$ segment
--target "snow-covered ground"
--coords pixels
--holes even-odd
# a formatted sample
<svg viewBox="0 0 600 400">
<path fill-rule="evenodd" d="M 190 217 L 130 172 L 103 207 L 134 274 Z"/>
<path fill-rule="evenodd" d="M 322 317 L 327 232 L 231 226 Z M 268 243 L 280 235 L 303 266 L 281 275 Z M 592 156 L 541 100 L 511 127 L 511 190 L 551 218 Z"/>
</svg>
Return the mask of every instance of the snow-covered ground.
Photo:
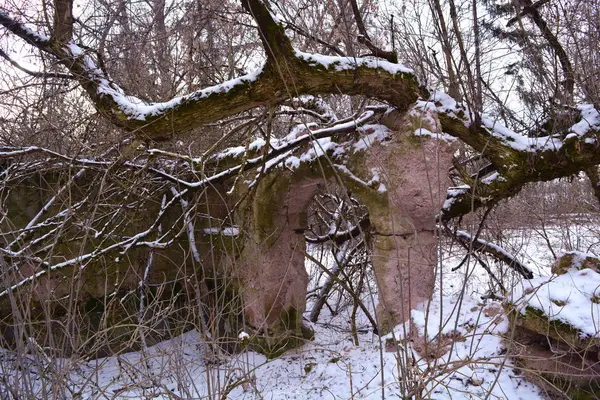
<svg viewBox="0 0 600 400">
<path fill-rule="evenodd" d="M 600 225 L 591 223 L 571 224 L 566 223 L 560 226 L 552 225 L 544 227 L 513 229 L 503 231 L 501 240 L 487 238 L 513 255 L 533 272 L 534 277 L 547 276 L 551 275 L 550 268 L 556 256 L 563 252 L 575 250 L 600 255 Z M 443 294 L 450 296 L 455 296 L 464 290 L 465 295 L 478 297 L 487 293 L 490 285 L 489 274 L 472 259 L 458 270 L 452 271 L 461 261 L 465 253 L 455 242 L 451 247 L 448 240 L 443 247 L 442 262 L 442 276 Z M 496 263 L 488 258 L 489 264 L 497 277 L 502 279 L 508 289 L 521 280 L 504 265 Z M 436 289 L 439 297 L 440 285 L 439 276 Z"/>
<path fill-rule="evenodd" d="M 208 349 L 198 333 L 193 331 L 150 348 L 144 353 L 130 353 L 83 363 L 66 359 L 55 360 L 39 357 L 44 351 L 31 344 L 30 352 L 33 362 L 18 361 L 11 352 L 1 353 L 0 372 L 0 398 L 4 398 L 10 386 L 30 387 L 31 398 L 135 399 L 139 398 L 176 399 L 384 399 L 403 398 L 408 394 L 430 399 L 542 399 L 541 392 L 524 378 L 505 355 L 510 350 L 501 337 L 510 329 L 500 303 L 490 300 L 482 301 L 480 296 L 487 291 L 488 274 L 472 262 L 455 271 L 451 271 L 462 259 L 461 252 L 446 248 L 443 258 L 442 278 L 433 299 L 412 312 L 412 336 L 407 326 L 397 326 L 392 334 L 380 338 L 372 333 L 367 318 L 358 312 L 359 345 L 355 346 L 350 330 L 350 309 L 344 309 L 334 316 L 325 308 L 317 324 L 313 324 L 316 339 L 273 360 L 249 351 L 230 356 L 216 356 Z M 552 256 L 547 247 L 549 242 L 556 253 L 573 247 L 565 239 L 565 229 L 549 228 L 547 239 L 532 230 L 508 232 L 503 239 L 504 246 L 529 266 L 537 276 L 548 274 Z M 590 229 L 580 229 L 569 237 L 576 237 L 578 249 L 595 253 L 597 235 Z M 363 300 L 372 311 L 375 298 L 366 293 Z M 465 273 L 470 275 L 464 291 Z M 433 342 L 427 343 L 422 339 L 426 335 Z M 504 279 L 511 280 L 510 274 L 505 274 Z"/>
<path fill-rule="evenodd" d="M 523 378 L 503 355 L 507 351 L 500 336 L 508 330 L 507 318 L 498 315 L 501 305 L 490 301 L 485 307 L 472 299 L 466 299 L 461 303 L 444 298 L 442 303 L 434 300 L 430 305 L 426 324 L 426 310 L 413 311 L 415 326 L 423 335 L 426 325 L 429 338 L 442 337 L 425 352 L 424 342 L 405 337 L 403 327 L 397 327 L 394 334 L 379 338 L 371 333 L 359 333 L 359 346 L 355 346 L 349 329 L 339 327 L 348 326 L 349 314 L 339 314 L 327 324 L 314 324 L 316 340 L 270 361 L 260 354 L 249 352 L 219 359 L 208 356 L 197 332 L 189 332 L 179 337 L 150 348 L 146 354 L 134 353 L 97 360 L 71 367 L 68 360 L 62 360 L 60 368 L 69 373 L 65 378 L 74 397 L 100 399 L 111 398 L 128 399 L 141 398 L 174 399 L 224 398 L 239 399 L 384 399 L 401 398 L 402 391 L 419 390 L 422 398 L 441 399 L 466 399 L 483 398 L 532 399 L 542 398 L 537 389 Z M 33 375 L 38 398 L 60 398 L 53 391 L 58 389 L 49 381 L 43 388 L 43 371 Z M 440 320 L 443 324 L 442 335 L 438 336 Z M 360 326 L 366 327 L 366 320 L 361 320 Z M 422 357 L 427 352 L 431 357 Z"/>
</svg>

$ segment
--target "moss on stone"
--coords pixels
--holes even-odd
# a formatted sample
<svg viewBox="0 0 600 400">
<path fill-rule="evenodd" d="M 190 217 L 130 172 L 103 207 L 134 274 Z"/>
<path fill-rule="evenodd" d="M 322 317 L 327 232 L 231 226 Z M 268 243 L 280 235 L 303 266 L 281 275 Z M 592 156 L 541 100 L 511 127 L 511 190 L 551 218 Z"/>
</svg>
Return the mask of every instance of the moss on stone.
<svg viewBox="0 0 600 400">
<path fill-rule="evenodd" d="M 268 247 L 277 239 L 273 233 L 277 228 L 275 220 L 277 216 L 277 211 L 281 206 L 292 179 L 286 174 L 269 174 L 262 179 L 257 188 L 253 201 L 253 217 L 252 224 L 258 241 Z"/>
<path fill-rule="evenodd" d="M 251 349 L 264 355 L 269 359 L 277 358 L 287 351 L 297 347 L 304 343 L 305 341 L 302 337 L 296 336 L 290 334 L 290 335 L 276 337 L 272 335 L 259 336 L 255 336 L 250 345 Z"/>
<path fill-rule="evenodd" d="M 312 340 L 314 337 L 314 332 L 310 327 L 306 326 L 302 323 L 301 316 L 295 308 L 291 307 L 287 310 L 282 310 L 279 316 L 277 323 L 271 325 L 265 333 L 254 335 L 250 343 L 250 348 L 253 350 L 263 354 L 270 359 L 278 357 L 286 351 L 301 345 L 307 340 Z"/>
<path fill-rule="evenodd" d="M 528 306 L 525 310 L 525 315 L 518 312 L 510 313 L 511 318 L 521 327 L 530 331 L 535 332 L 541 335 L 546 336 L 561 342 L 564 342 L 575 348 L 584 349 L 595 344 L 600 344 L 600 340 L 595 338 L 583 339 L 580 331 L 570 325 L 559 320 L 548 320 L 547 316 L 540 310 Z"/>
<path fill-rule="evenodd" d="M 298 329 L 299 325 L 301 325 L 301 317 L 298 312 L 294 307 L 290 307 L 289 309 L 285 309 L 280 312 L 279 318 L 279 322 L 284 330 L 290 330 L 294 331 Z"/>
<path fill-rule="evenodd" d="M 551 272 L 559 275 L 567 273 L 570 268 L 574 267 L 580 270 L 585 268 L 589 268 L 596 271 L 600 271 L 600 259 L 593 257 L 588 256 L 582 253 L 572 252 L 574 253 L 569 252 L 561 255 L 554 263 L 551 268 Z"/>
<path fill-rule="evenodd" d="M 316 365 L 319 365 L 315 362 L 308 362 L 310 363 L 306 363 L 304 367 L 305 374 L 308 375 Z"/>
</svg>

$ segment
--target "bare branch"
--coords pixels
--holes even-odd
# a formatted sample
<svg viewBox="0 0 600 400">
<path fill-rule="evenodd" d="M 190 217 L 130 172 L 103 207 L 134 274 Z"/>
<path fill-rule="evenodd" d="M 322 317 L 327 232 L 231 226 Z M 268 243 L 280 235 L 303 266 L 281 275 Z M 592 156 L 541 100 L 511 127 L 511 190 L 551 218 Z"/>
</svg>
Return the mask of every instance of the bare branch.
<svg viewBox="0 0 600 400">
<path fill-rule="evenodd" d="M 352 8 L 355 19 L 360 35 L 358 39 L 360 43 L 364 44 L 373 54 L 374 56 L 383 58 L 392 63 L 398 63 L 398 57 L 396 53 L 392 51 L 385 51 L 374 45 L 365 27 L 364 22 L 362 17 L 356 0 L 349 0 Z"/>
<path fill-rule="evenodd" d="M 0 56 L 9 62 L 12 66 L 25 73 L 31 76 L 38 78 L 51 78 L 68 79 L 72 80 L 76 78 L 72 75 L 57 73 L 50 73 L 46 72 L 32 71 L 22 66 L 14 60 L 0 48 Z"/>
<path fill-rule="evenodd" d="M 338 245 L 338 246 L 351 239 L 360 236 L 363 232 L 368 231 L 370 224 L 369 219 L 366 217 L 359 221 L 359 224 L 347 230 L 332 233 L 325 235 L 315 237 L 305 236 L 306 242 L 315 244 L 319 243 L 323 243 L 331 241 Z"/>
<path fill-rule="evenodd" d="M 74 21 L 72 12 L 73 4 L 73 0 L 54 0 L 54 10 L 53 29 L 51 41 L 61 44 L 65 44 L 72 40 L 73 34 L 73 23 Z"/>
<path fill-rule="evenodd" d="M 566 98 L 561 100 L 565 102 L 570 102 L 573 96 L 575 77 L 571 62 L 566 52 L 556 36 L 549 27 L 547 23 L 541 15 L 539 11 L 539 8 L 549 2 L 551 0 L 540 0 L 534 3 L 529 0 L 523 0 L 525 5 L 522 12 L 517 16 L 513 18 L 508 22 L 507 26 L 510 26 L 516 22 L 521 18 L 528 15 L 533 21 L 541 32 L 543 36 L 555 53 L 559 60 L 565 77 L 564 86 Z"/>
<path fill-rule="evenodd" d="M 466 232 L 458 230 L 455 232 L 447 228 L 445 231 L 451 236 L 460 241 L 467 249 L 471 248 L 474 251 L 487 254 L 500 261 L 501 261 L 517 272 L 526 279 L 533 279 L 533 272 L 526 266 L 517 260 L 517 258 L 501 247 L 479 238 L 475 238 Z M 471 243 L 473 247 L 469 247 Z"/>
</svg>

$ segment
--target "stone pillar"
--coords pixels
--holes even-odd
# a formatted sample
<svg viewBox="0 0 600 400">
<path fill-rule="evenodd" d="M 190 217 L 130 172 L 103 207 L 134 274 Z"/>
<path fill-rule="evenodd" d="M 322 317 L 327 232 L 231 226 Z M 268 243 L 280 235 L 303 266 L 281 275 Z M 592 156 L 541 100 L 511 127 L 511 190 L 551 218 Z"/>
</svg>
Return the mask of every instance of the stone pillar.
<svg viewBox="0 0 600 400">
<path fill-rule="evenodd" d="M 306 293 L 308 282 L 308 276 L 305 266 L 305 246 L 304 231 L 307 226 L 307 208 L 317 192 L 320 179 L 300 179 L 285 172 L 278 172 L 266 176 L 260 183 L 253 197 L 252 214 L 249 218 L 249 230 L 238 271 L 238 275 L 242 283 L 241 294 L 244 301 L 244 311 L 248 324 L 255 329 L 257 334 L 252 342 L 258 350 L 269 356 L 275 356 L 289 348 L 294 347 L 313 333 L 303 327 L 302 316 L 306 306 Z"/>
<path fill-rule="evenodd" d="M 433 292 L 437 261 L 436 215 L 440 210 L 446 195 L 447 188 L 451 185 L 448 175 L 452 162 L 454 146 L 442 140 L 414 135 L 406 127 L 415 126 L 404 116 L 394 124 L 403 127 L 404 131 L 394 132 L 387 145 L 376 145 L 368 151 L 365 164 L 370 171 L 378 174 L 387 191 L 376 202 L 369 198 L 361 199 L 369 209 L 371 224 L 374 237 L 373 266 L 380 292 L 377 314 L 381 333 L 387 333 L 394 325 L 409 320 L 411 309 L 430 299 Z"/>
</svg>

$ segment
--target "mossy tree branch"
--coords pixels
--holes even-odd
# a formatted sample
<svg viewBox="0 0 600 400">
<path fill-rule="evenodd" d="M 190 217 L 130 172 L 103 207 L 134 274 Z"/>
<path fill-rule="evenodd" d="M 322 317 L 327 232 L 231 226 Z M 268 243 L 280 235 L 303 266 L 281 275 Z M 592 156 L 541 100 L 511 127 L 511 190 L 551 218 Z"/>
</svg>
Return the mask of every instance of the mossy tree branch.
<svg viewBox="0 0 600 400">
<path fill-rule="evenodd" d="M 475 179 L 465 179 L 467 186 L 451 189 L 447 198 L 446 207 L 442 210 L 441 219 L 445 221 L 464 215 L 483 206 L 487 206 L 515 195 L 528 183 L 552 180 L 573 175 L 590 169 L 600 164 L 600 129 L 592 128 L 583 136 L 574 135 L 562 140 L 554 147 L 545 144 L 551 143 L 552 137 L 531 137 L 531 149 L 519 149 L 511 141 L 497 135 L 487 127 L 470 125 L 459 117 L 447 114 L 438 115 L 443 132 L 459 139 L 472 147 L 488 159 L 499 174 L 498 178 L 487 182 Z"/>
</svg>

